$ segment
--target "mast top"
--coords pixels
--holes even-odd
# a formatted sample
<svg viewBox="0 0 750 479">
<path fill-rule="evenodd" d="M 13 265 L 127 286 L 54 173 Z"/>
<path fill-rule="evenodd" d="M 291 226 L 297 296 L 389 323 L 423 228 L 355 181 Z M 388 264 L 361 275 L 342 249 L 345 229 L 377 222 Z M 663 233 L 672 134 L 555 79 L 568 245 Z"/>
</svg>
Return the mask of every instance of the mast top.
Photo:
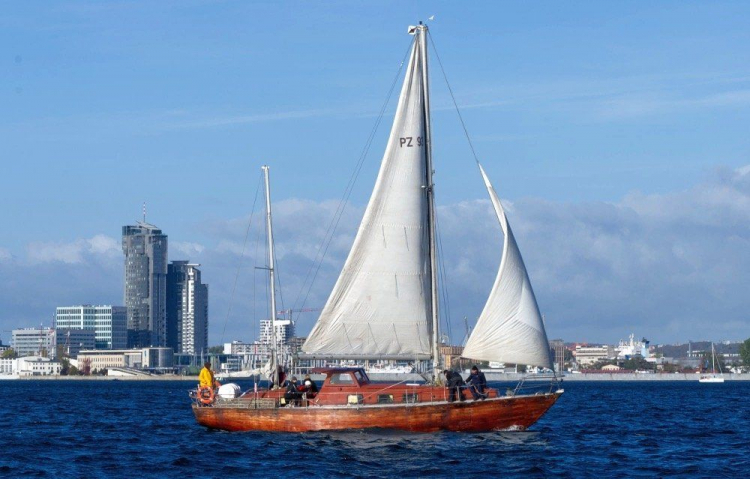
<svg viewBox="0 0 750 479">
<path fill-rule="evenodd" d="M 418 30 L 421 31 L 427 31 L 428 27 L 421 21 L 420 20 L 418 26 L 410 25 L 408 28 L 408 32 L 411 36 L 416 34 Z"/>
</svg>

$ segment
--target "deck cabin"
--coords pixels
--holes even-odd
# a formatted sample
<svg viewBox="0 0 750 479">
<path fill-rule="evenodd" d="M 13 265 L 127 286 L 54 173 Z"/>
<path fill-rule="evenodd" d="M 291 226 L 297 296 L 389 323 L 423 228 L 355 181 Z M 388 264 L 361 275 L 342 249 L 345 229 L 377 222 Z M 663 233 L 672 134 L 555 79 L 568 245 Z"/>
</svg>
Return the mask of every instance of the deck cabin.
<svg viewBox="0 0 750 479">
<path fill-rule="evenodd" d="M 303 407 L 318 406 L 348 405 L 352 406 L 363 405 L 411 404 L 440 401 L 447 401 L 449 397 L 449 391 L 446 387 L 427 384 L 407 382 L 390 383 L 372 382 L 363 368 L 355 367 L 326 367 L 315 368 L 310 372 L 325 375 L 325 379 L 317 394 L 305 394 L 301 400 L 295 401 L 294 405 Z M 281 388 L 274 390 L 259 392 L 248 391 L 243 397 L 250 398 L 256 397 L 277 399 L 280 406 L 285 406 L 289 401 L 284 399 L 285 389 Z M 472 399 L 471 393 L 467 390 L 462 391 L 464 399 Z M 497 391 L 489 388 L 488 393 L 489 397 L 497 397 Z"/>
</svg>

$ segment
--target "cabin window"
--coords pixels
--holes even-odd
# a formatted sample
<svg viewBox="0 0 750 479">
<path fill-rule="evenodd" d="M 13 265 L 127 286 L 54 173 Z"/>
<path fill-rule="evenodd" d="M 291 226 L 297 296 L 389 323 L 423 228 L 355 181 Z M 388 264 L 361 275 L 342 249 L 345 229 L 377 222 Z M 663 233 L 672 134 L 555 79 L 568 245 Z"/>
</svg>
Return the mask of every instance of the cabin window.
<svg viewBox="0 0 750 479">
<path fill-rule="evenodd" d="M 390 404 L 394 402 L 394 399 L 393 395 L 387 394 L 382 394 L 378 395 L 378 404 Z"/>
<path fill-rule="evenodd" d="M 357 394 L 355 395 L 348 395 L 348 399 L 347 403 L 351 405 L 356 404 L 362 404 L 365 397 L 361 394 Z"/>
<path fill-rule="evenodd" d="M 341 373 L 332 375 L 330 380 L 330 384 L 345 384 L 350 385 L 354 382 L 350 374 L 351 373 Z"/>
<path fill-rule="evenodd" d="M 354 373 L 357 380 L 360 384 L 363 384 L 368 382 L 361 371 L 357 371 Z"/>
<path fill-rule="evenodd" d="M 419 394 L 417 393 L 405 393 L 404 392 L 402 401 L 405 403 L 415 403 L 419 402 Z"/>
</svg>

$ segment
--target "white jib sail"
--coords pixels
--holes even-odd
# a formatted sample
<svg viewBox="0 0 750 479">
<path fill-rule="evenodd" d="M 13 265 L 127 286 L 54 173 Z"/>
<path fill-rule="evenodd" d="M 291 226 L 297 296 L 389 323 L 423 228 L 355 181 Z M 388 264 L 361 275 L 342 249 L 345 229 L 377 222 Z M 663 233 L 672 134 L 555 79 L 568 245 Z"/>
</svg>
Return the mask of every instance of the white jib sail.
<svg viewBox="0 0 750 479">
<path fill-rule="evenodd" d="M 422 358 L 430 355 L 431 309 L 428 221 L 428 201 L 426 189 L 425 116 L 424 92 L 420 42 L 427 41 L 423 34 L 416 34 L 390 136 L 373 192 L 348 258 L 319 319 L 301 350 L 310 355 L 344 357 L 348 356 Z"/>
<path fill-rule="evenodd" d="M 479 360 L 505 362 L 551 368 L 552 364 L 546 331 L 522 257 L 499 199 L 480 164 L 480 170 L 499 221 L 504 234 L 504 243 L 501 261 L 497 276 L 489 297 L 463 352 L 464 357 Z"/>
</svg>

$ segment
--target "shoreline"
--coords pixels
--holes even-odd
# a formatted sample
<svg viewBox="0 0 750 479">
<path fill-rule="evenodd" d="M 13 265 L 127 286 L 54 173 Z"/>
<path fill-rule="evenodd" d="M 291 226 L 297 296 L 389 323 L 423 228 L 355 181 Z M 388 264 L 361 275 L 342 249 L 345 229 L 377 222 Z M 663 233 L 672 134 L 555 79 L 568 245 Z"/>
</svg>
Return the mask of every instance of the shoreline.
<svg viewBox="0 0 750 479">
<path fill-rule="evenodd" d="M 657 381 L 692 381 L 697 382 L 701 375 L 693 373 L 657 373 L 653 374 L 631 373 L 581 373 L 579 374 L 567 374 L 560 379 L 564 382 L 605 381 L 636 381 L 640 382 Z M 152 376 L 23 376 L 16 378 L 0 378 L 0 379 L 17 380 L 72 381 L 187 381 L 198 382 L 198 376 L 158 375 Z M 549 376 L 541 378 L 536 378 L 532 375 L 526 376 L 519 373 L 498 373 L 490 371 L 484 371 L 488 381 L 495 382 L 516 382 L 522 379 L 529 381 L 549 381 Z M 396 382 L 422 379 L 418 374 L 377 374 L 370 377 L 375 382 Z M 734 381 L 750 381 L 750 372 L 741 374 L 725 374 L 721 375 L 727 382 Z M 251 378 L 233 378 L 237 380 L 243 380 Z M 228 378 L 225 382 L 232 382 L 232 378 Z"/>
<path fill-rule="evenodd" d="M 50 375 L 48 376 L 20 376 L 17 380 L 34 380 L 57 381 L 138 381 L 189 381 L 198 382 L 198 376 L 180 376 L 174 375 L 152 376 L 72 376 Z"/>
</svg>

